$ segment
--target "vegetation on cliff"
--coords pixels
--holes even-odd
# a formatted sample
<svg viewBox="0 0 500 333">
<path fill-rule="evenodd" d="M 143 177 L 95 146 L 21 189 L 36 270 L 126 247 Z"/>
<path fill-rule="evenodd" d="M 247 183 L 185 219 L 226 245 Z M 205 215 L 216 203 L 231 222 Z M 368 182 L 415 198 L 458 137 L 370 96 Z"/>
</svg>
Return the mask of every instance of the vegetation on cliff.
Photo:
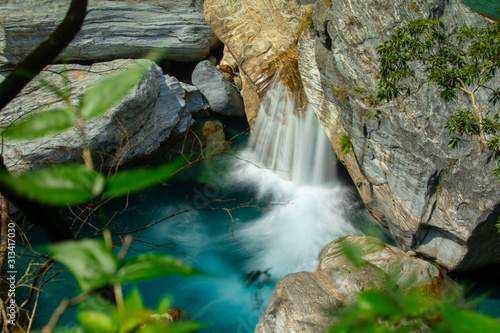
<svg viewBox="0 0 500 333">
<path fill-rule="evenodd" d="M 402 94 L 411 95 L 422 83 L 416 80 L 417 72 L 424 72 L 428 82 L 439 87 L 441 98 L 448 102 L 456 100 L 460 92 L 467 95 L 470 106 L 459 109 L 449 117 L 445 127 L 450 131 L 449 147 L 458 148 L 464 136 L 473 136 L 486 148 L 492 151 L 497 161 L 500 156 L 500 112 L 493 109 L 500 103 L 500 87 L 498 74 L 500 69 L 500 23 L 496 22 L 485 28 L 463 27 L 455 38 L 447 37 L 445 24 L 436 19 L 420 19 L 398 28 L 394 34 L 378 48 L 380 65 L 378 97 L 383 100 L 393 100 Z M 485 94 L 488 98 L 486 103 L 481 104 L 480 94 Z M 500 177 L 500 165 L 495 171 L 495 176 Z"/>
</svg>

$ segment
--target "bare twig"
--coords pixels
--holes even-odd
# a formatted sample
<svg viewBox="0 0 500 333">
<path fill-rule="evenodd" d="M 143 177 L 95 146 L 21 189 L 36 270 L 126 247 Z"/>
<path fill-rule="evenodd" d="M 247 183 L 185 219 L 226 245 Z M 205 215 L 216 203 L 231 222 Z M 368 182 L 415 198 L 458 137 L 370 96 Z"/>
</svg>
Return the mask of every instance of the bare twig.
<svg viewBox="0 0 500 333">
<path fill-rule="evenodd" d="M 85 300 L 87 299 L 88 295 L 87 293 L 83 293 L 71 300 L 65 299 L 63 299 L 58 307 L 54 312 L 49 322 L 46 326 L 43 327 L 42 332 L 43 333 L 51 333 L 57 324 L 58 321 L 60 317 L 65 311 L 68 307 L 73 306 L 79 304 Z"/>
</svg>

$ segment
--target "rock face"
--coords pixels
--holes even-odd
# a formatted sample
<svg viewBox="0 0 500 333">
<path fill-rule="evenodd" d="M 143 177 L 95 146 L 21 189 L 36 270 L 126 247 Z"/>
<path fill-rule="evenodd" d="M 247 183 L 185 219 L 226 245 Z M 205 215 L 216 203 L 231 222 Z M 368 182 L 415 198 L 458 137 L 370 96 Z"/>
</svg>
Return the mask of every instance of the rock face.
<svg viewBox="0 0 500 333">
<path fill-rule="evenodd" d="M 192 82 L 201 92 L 207 99 L 212 110 L 217 113 L 228 116 L 244 116 L 245 114 L 243 101 L 240 95 L 233 85 L 229 81 L 227 77 L 213 65 L 209 61 L 205 60 L 198 63 L 192 74 Z"/>
<path fill-rule="evenodd" d="M 70 61 L 105 61 L 120 58 L 139 58 L 154 49 L 164 50 L 164 59 L 186 62 L 203 60 L 209 53 L 212 46 L 217 45 L 218 40 L 204 20 L 202 11 L 189 1 L 108 1 L 89 1 L 88 12 L 81 31 L 59 57 L 59 60 Z M 68 7 L 68 1 L 44 1 L 43 5 L 34 6 L 30 1 L 24 0 L 0 5 L 0 41 L 0 61 L 9 64 L 17 63 L 22 57 L 50 34 L 64 17 Z"/>
<path fill-rule="evenodd" d="M 296 0 L 285 1 L 281 0 L 263 0 L 245 1 L 239 0 L 227 2 L 222 2 L 218 0 L 204 0 L 204 15 L 207 22 L 214 32 L 225 45 L 229 53 L 227 58 L 233 58 L 230 62 L 236 61 L 243 78 L 243 85 L 241 93 L 245 103 L 245 110 L 249 123 L 252 124 L 256 116 L 260 102 L 260 98 L 258 94 L 259 86 L 259 81 L 269 62 L 295 45 L 301 25 L 301 18 L 308 10 Z"/>
<path fill-rule="evenodd" d="M 298 50 L 299 65 L 306 94 L 336 151 L 346 166 L 370 212 L 379 222 L 388 227 L 404 250 L 412 250 L 451 270 L 461 271 L 500 262 L 500 243 L 494 226 L 500 211 L 500 186 L 493 175 L 495 164 L 491 156 L 474 142 L 466 142 L 457 151 L 447 148 L 448 132 L 444 127 L 448 115 L 469 103 L 464 99 L 456 103 L 444 103 L 433 86 L 425 85 L 410 96 L 381 106 L 381 114 L 374 113 L 363 96 L 376 94 L 378 66 L 376 48 L 400 25 L 411 20 L 424 17 L 439 17 L 453 33 L 464 25 L 483 26 L 486 20 L 472 12 L 458 0 L 443 1 L 383 2 L 373 0 L 353 1 L 334 1 L 331 8 L 323 1 L 318 1 L 312 17 L 315 29 L 314 34 L 302 34 Z M 337 141 L 343 130 L 348 134 L 354 150 L 343 157 Z"/>
<path fill-rule="evenodd" d="M 375 238 L 369 237 L 349 236 L 337 240 L 327 245 L 320 254 L 320 264 L 317 272 L 302 272 L 289 274 L 279 281 L 265 310 L 260 318 L 255 333 L 326 332 L 333 324 L 333 313 L 341 307 L 353 303 L 357 298 L 357 294 L 363 290 L 373 288 L 385 288 L 385 280 L 381 278 L 381 272 L 388 273 L 392 276 L 396 276 L 395 281 L 401 288 L 416 287 L 421 287 L 438 296 L 454 284 L 449 278 L 441 273 L 436 267 L 425 261 L 412 258 L 399 249 L 387 245 Z M 363 258 L 368 264 L 357 269 L 344 257 L 341 244 L 346 241 L 362 249 Z M 395 271 L 400 275 L 392 275 Z"/>
<path fill-rule="evenodd" d="M 88 122 L 85 126 L 85 137 L 96 166 L 108 170 L 119 165 L 124 165 L 148 156 L 172 135 L 183 133 L 194 122 L 188 109 L 194 109 L 186 104 L 185 98 L 186 92 L 174 77 L 164 76 L 158 66 L 151 62 L 151 69 L 144 78 L 119 104 L 99 118 Z M 13 171 L 21 171 L 27 168 L 63 163 L 81 163 L 82 141 L 75 129 L 70 129 L 57 135 L 27 142 L 19 142 L 5 141 L 3 153 L 6 166 Z M 66 76 L 71 92 L 72 104 L 76 105 L 84 91 L 98 81 L 138 61 L 150 61 L 146 60 L 117 60 L 112 62 L 98 63 L 91 66 L 71 65 L 51 65 L 39 75 L 45 81 L 60 87 L 64 84 L 62 73 Z M 5 107 L 0 115 L 0 125 L 4 127 L 35 112 L 55 108 L 63 104 L 41 80 L 34 80 L 23 90 L 21 94 Z"/>
</svg>

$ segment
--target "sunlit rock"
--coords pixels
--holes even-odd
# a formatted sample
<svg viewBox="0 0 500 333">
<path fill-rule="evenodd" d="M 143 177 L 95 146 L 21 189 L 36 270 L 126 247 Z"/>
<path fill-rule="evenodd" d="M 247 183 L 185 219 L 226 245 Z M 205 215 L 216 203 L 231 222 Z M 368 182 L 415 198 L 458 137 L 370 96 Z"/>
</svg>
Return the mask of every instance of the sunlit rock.
<svg viewBox="0 0 500 333">
<path fill-rule="evenodd" d="M 225 62 L 238 68 L 242 75 L 243 80 L 242 94 L 245 104 L 245 112 L 250 125 L 254 122 L 262 96 L 259 92 L 259 79 L 268 74 L 266 68 L 269 62 L 295 45 L 300 31 L 302 17 L 311 9 L 306 6 L 301 6 L 301 1 L 293 0 L 289 1 L 277 0 L 232 1 L 204 0 L 204 16 L 209 25 L 226 47 Z"/>
<path fill-rule="evenodd" d="M 428 291 L 432 295 L 439 296 L 450 288 L 456 286 L 454 282 L 445 275 L 435 266 L 423 260 L 412 258 L 399 249 L 385 244 L 376 238 L 363 236 L 349 236 L 337 240 L 325 246 L 320 256 L 320 264 L 317 272 L 302 272 L 289 274 L 279 281 L 265 310 L 260 319 L 255 331 L 257 333 L 290 332 L 327 332 L 334 322 L 333 314 L 344 306 L 348 305 L 356 301 L 358 292 L 368 289 L 385 289 L 387 281 L 385 277 L 390 276 L 402 290 L 412 287 L 418 287 Z M 346 241 L 355 246 L 364 254 L 360 257 L 368 264 L 359 268 L 355 267 L 353 263 L 347 259 L 342 250 L 342 243 Z"/>
</svg>

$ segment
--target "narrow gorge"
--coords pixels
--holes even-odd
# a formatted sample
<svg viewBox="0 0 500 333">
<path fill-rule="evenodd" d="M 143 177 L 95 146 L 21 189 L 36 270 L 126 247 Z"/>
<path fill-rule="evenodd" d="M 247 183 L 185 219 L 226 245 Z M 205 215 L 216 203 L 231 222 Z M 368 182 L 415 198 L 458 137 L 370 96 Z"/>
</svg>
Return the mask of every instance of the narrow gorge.
<svg viewBox="0 0 500 333">
<path fill-rule="evenodd" d="M 445 25 L 447 37 L 455 38 L 462 27 L 489 28 L 497 17 L 471 10 L 470 1 L 452 0 L 381 1 L 377 0 L 177 0 L 89 0 L 83 27 L 69 45 L 0 112 L 3 172 L 0 176 L 0 192 L 27 174 L 67 165 L 85 165 L 106 181 L 95 194 L 77 204 L 53 205 L 77 242 L 100 239 L 116 259 L 116 274 L 135 256 L 158 254 L 181 260 L 192 268 L 178 271 L 183 277 L 152 273 L 151 281 L 134 283 L 117 280 L 88 292 L 82 289 L 78 275 L 54 263 L 44 245 L 50 241 L 50 228 L 41 228 L 25 218 L 23 207 L 10 206 L 2 195 L 2 213 L 9 214 L 16 230 L 17 295 L 14 303 L 20 308 L 17 327 L 46 333 L 63 298 L 80 301 L 81 294 L 89 298 L 57 315 L 58 327 L 75 332 L 104 332 L 104 319 L 87 318 L 80 313 L 94 308 L 92 292 L 105 295 L 110 318 L 109 332 L 144 330 L 160 320 L 177 332 L 175 323 L 205 323 L 184 331 L 207 332 L 326 332 L 339 323 L 343 308 L 352 309 L 366 291 L 408 292 L 423 291 L 438 305 L 452 292 L 470 297 L 483 287 L 488 294 L 479 304 L 479 313 L 500 317 L 500 240 L 497 226 L 500 214 L 500 186 L 495 175 L 498 155 L 473 138 L 464 140 L 457 150 L 449 147 L 448 117 L 471 103 L 469 96 L 460 92 L 452 102 L 444 101 L 435 85 L 423 83 L 390 101 L 378 99 L 380 75 L 379 47 L 402 27 L 416 20 L 437 19 Z M 0 81 L 63 20 L 70 0 L 47 0 L 37 7 L 32 0 L 0 0 Z M 101 116 L 86 120 L 78 111 L 90 88 L 138 65 L 146 68 L 139 82 Z M 10 140 L 7 132 L 35 114 L 63 109 L 77 110 L 73 128 L 26 140 Z M 158 176 L 154 186 L 126 192 L 123 197 L 106 195 L 123 173 L 136 175 L 127 180 L 131 189 L 151 170 L 159 170 L 166 165 L 179 165 L 172 175 Z M 486 93 L 478 93 L 474 103 L 494 106 Z M 133 329 L 120 326 L 146 308 Z M 461 284 L 466 276 L 477 288 L 468 293 Z M 415 70 L 414 81 L 425 81 L 425 68 Z M 499 72 L 492 70 L 491 80 L 498 89 L 500 82 Z M 8 304 L 6 286 L 0 290 L 3 304 Z M 154 61 L 145 59 L 155 49 L 160 55 Z M 18 332 L 3 321 L 3 332 Z M 448 319 L 440 314 L 425 323 Z M 132 305 L 137 287 L 140 302 Z M 2 274 L 2 286 L 6 280 L 7 267 Z M 484 111 L 493 116 L 497 111 L 493 108 Z M 404 319 L 391 327 L 408 324 Z M 162 296 L 172 295 L 171 304 Z M 151 273 L 163 265 L 149 267 Z"/>
</svg>

